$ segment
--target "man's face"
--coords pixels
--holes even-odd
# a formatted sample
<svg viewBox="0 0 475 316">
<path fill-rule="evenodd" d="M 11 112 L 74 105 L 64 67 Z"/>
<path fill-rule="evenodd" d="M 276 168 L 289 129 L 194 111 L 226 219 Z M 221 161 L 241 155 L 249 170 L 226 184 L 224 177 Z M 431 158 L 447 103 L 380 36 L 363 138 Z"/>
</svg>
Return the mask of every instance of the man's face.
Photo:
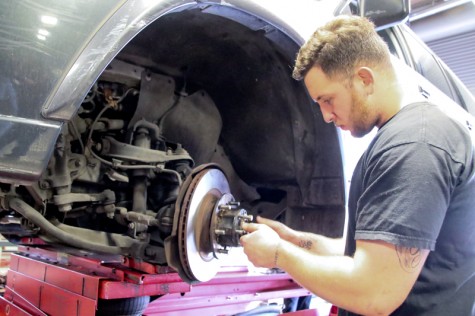
<svg viewBox="0 0 475 316">
<path fill-rule="evenodd" d="M 352 79 L 344 80 L 332 80 L 322 71 L 320 67 L 312 67 L 305 77 L 304 82 L 312 99 L 319 104 L 324 120 L 328 123 L 332 122 L 343 130 L 349 130 L 354 137 L 362 137 L 371 131 L 374 126 L 374 118 L 367 103 L 363 93 L 354 86 Z"/>
</svg>

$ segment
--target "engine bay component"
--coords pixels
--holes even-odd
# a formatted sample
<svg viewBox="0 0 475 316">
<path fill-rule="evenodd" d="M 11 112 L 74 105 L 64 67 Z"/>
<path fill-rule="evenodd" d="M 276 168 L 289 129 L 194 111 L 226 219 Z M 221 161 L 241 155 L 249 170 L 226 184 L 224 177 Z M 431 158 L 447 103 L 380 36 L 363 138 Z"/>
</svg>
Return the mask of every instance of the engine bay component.
<svg viewBox="0 0 475 316">
<path fill-rule="evenodd" d="M 176 214 L 174 234 L 164 242 L 168 248 L 168 263 L 177 270 L 182 278 L 190 283 L 203 282 L 207 281 L 215 276 L 219 268 L 219 256 L 228 253 L 228 247 L 239 247 L 239 237 L 247 233 L 241 228 L 242 222 L 252 221 L 252 216 L 247 215 L 247 211 L 239 207 L 230 191 L 229 183 L 224 173 L 214 165 L 204 165 L 195 169 L 184 184 L 176 205 L 178 209 Z M 173 255 L 172 250 L 177 248 L 178 254 Z"/>
</svg>

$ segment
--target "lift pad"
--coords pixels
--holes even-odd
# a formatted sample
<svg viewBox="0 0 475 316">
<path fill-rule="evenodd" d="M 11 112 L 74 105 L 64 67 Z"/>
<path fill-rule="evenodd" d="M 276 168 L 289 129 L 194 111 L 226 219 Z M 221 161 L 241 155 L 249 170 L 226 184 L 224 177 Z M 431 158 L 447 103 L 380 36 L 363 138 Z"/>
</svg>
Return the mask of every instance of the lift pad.
<svg viewBox="0 0 475 316">
<path fill-rule="evenodd" d="M 249 303 L 279 298 L 296 297 L 310 294 L 307 290 L 303 289 L 284 273 L 273 271 L 274 273 L 251 272 L 244 266 L 221 268 L 216 277 L 209 281 L 193 285 L 184 282 L 176 272 L 165 266 L 157 266 L 116 255 L 91 255 L 78 250 L 20 246 L 18 253 L 12 254 L 4 296 L 0 298 L 0 315 L 17 316 L 45 315 L 58 316 L 70 315 L 83 316 L 100 315 L 97 309 L 99 300 L 122 299 L 144 296 L 159 297 L 148 305 L 143 315 L 195 315 L 199 312 L 206 315 L 231 314 L 245 311 Z"/>
</svg>

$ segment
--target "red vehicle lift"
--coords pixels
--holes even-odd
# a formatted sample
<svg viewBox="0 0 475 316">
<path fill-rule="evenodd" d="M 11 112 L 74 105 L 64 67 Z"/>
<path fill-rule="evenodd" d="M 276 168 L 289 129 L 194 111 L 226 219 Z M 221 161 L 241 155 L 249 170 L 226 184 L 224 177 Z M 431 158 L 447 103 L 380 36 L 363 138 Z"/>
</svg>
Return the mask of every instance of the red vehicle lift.
<svg viewBox="0 0 475 316">
<path fill-rule="evenodd" d="M 217 276 L 210 281 L 192 285 L 183 282 L 177 273 L 168 267 L 162 267 L 116 255 L 92 255 L 78 250 L 50 248 L 43 246 L 19 246 L 18 253 L 12 254 L 4 295 L 0 299 L 0 315 L 16 316 L 37 315 L 70 315 L 85 316 L 96 315 L 99 300 L 122 299 L 145 296 L 158 297 L 149 304 L 144 315 L 211 315 L 228 315 L 245 311 L 251 302 L 262 301 L 278 298 L 297 297 L 311 294 L 303 289 L 284 273 L 277 273 L 266 274 L 248 271 L 247 267 L 231 267 L 221 269 Z"/>
</svg>

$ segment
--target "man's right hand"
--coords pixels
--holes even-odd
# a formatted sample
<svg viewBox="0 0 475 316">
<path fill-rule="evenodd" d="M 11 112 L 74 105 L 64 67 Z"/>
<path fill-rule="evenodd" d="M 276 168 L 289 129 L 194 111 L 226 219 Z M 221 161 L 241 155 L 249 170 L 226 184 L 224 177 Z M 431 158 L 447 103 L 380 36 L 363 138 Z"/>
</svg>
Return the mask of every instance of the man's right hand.
<svg viewBox="0 0 475 316">
<path fill-rule="evenodd" d="M 279 236 L 282 239 L 295 244 L 295 243 L 299 236 L 299 232 L 296 231 L 292 229 L 284 224 L 280 222 L 259 216 L 257 216 L 256 221 L 261 224 L 265 224 L 266 225 L 273 229 Z"/>
<path fill-rule="evenodd" d="M 273 220 L 257 216 L 257 223 L 266 225 L 273 229 L 279 236 L 283 240 L 285 240 L 301 248 L 320 255 L 343 255 L 345 243 L 342 238 L 335 239 L 312 233 L 299 231 L 293 229 L 280 222 Z"/>
</svg>

